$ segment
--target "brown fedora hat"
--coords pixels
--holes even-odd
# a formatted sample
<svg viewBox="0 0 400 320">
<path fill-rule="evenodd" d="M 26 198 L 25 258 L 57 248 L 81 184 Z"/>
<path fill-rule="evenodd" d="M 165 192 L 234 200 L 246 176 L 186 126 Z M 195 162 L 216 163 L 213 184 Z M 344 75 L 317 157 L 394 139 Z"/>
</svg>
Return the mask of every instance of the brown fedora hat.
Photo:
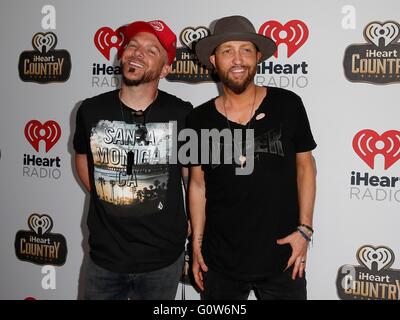
<svg viewBox="0 0 400 320">
<path fill-rule="evenodd" d="M 273 40 L 257 33 L 252 23 L 246 17 L 235 15 L 237 16 L 232 16 L 224 17 L 218 20 L 215 25 L 213 34 L 200 40 L 195 47 L 196 55 L 200 62 L 210 69 L 214 67 L 213 66 L 208 58 L 213 54 L 216 47 L 225 42 L 232 41 L 249 41 L 256 45 L 258 49 L 261 53 L 261 57 L 260 61 L 266 60 L 268 58 L 273 55 L 276 50 L 276 45 Z"/>
</svg>

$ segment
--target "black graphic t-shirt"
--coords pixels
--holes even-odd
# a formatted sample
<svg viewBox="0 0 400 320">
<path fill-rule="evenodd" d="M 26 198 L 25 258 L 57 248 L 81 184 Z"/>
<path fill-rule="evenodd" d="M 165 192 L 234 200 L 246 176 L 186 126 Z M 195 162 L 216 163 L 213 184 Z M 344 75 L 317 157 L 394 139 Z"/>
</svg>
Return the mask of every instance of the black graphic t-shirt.
<svg viewBox="0 0 400 320">
<path fill-rule="evenodd" d="M 194 109 L 188 117 L 187 126 L 200 134 L 203 129 L 238 129 L 245 137 L 245 129 L 254 129 L 254 168 L 250 175 L 236 175 L 236 169 L 241 168 L 240 161 L 234 159 L 231 164 L 221 161 L 221 164 L 205 164 L 201 161 L 205 177 L 206 189 L 206 223 L 203 238 L 202 251 L 207 265 L 212 269 L 229 275 L 235 278 L 249 280 L 261 279 L 275 273 L 282 272 L 286 266 L 291 253 L 291 247 L 287 245 L 279 246 L 275 240 L 285 237 L 294 231 L 299 222 L 299 211 L 296 172 L 296 153 L 310 151 L 316 147 L 302 101 L 297 95 L 290 91 L 278 88 L 268 87 L 266 96 L 249 124 L 243 125 L 229 121 L 229 127 L 226 117 L 215 108 L 215 98 Z M 246 150 L 244 142 L 239 152 L 233 149 L 239 147 L 239 143 L 233 143 L 231 139 L 221 139 L 215 143 L 201 141 L 201 143 L 210 143 L 214 150 L 220 150 L 222 155 L 225 147 L 231 148 L 237 158 Z M 245 154 L 248 162 L 250 154 Z"/>
<path fill-rule="evenodd" d="M 174 262 L 182 252 L 184 248 L 187 230 L 186 216 L 184 210 L 181 177 L 181 166 L 176 162 L 177 141 L 176 136 L 185 125 L 186 116 L 192 108 L 191 104 L 160 90 L 156 99 L 145 111 L 143 116 L 139 117 L 129 108 L 121 103 L 118 96 L 119 89 L 84 100 L 77 113 L 74 147 L 77 154 L 87 154 L 91 189 L 91 197 L 88 218 L 90 253 L 94 262 L 102 267 L 115 272 L 132 273 L 146 272 L 162 268 Z"/>
</svg>

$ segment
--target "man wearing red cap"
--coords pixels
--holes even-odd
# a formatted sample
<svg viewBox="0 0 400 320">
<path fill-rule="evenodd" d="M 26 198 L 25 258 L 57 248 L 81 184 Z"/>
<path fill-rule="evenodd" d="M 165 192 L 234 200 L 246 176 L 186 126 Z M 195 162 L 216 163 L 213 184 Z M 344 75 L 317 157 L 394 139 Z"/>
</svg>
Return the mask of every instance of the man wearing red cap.
<svg viewBox="0 0 400 320">
<path fill-rule="evenodd" d="M 77 113 L 74 142 L 76 169 L 82 183 L 90 193 L 90 201 L 88 217 L 90 256 L 87 268 L 84 292 L 84 299 L 174 299 L 182 270 L 184 248 L 187 235 L 187 221 L 184 210 L 181 179 L 182 173 L 181 166 L 174 161 L 172 133 L 184 127 L 186 115 L 192 108 L 191 104 L 158 89 L 159 81 L 168 74 L 176 53 L 176 36 L 163 21 L 138 21 L 119 28 L 124 37 L 124 48 L 121 56 L 122 72 L 122 88 L 84 100 Z"/>
</svg>

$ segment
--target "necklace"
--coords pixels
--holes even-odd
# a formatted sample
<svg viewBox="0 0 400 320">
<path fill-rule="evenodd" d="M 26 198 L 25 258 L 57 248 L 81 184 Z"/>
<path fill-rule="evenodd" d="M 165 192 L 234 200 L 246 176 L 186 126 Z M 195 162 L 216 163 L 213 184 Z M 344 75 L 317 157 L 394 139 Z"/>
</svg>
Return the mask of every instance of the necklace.
<svg viewBox="0 0 400 320">
<path fill-rule="evenodd" d="M 251 109 L 249 123 L 248 121 L 246 132 L 249 128 L 250 129 L 251 122 L 253 115 L 253 110 L 254 110 L 257 93 L 257 89 L 255 86 L 255 90 L 252 107 Z M 243 165 L 245 164 L 246 160 L 246 156 L 243 155 L 243 144 L 242 146 L 239 158 L 238 159 L 240 163 L 241 168 L 243 169 Z M 226 108 L 225 103 L 226 105 L 226 101 L 223 97 L 223 106 L 227 123 L 228 127 L 231 132 L 233 132 L 230 125 Z M 232 136 L 233 147 L 234 145 L 234 151 L 236 147 L 236 144 L 233 137 Z M 245 146 L 247 145 L 246 143 Z"/>
<path fill-rule="evenodd" d="M 131 113 L 135 118 L 139 118 L 143 121 L 139 122 L 139 123 L 145 126 L 146 122 L 146 116 L 145 112 L 146 110 L 137 110 L 130 108 L 132 109 Z M 122 100 L 121 94 L 122 90 L 120 90 L 118 94 L 121 111 L 122 119 L 124 123 L 124 127 L 126 122 L 125 120 L 123 112 L 123 106 L 122 104 L 126 105 Z M 158 96 L 158 89 L 155 96 L 148 106 L 147 111 L 147 116 L 149 115 L 153 105 Z"/>
<path fill-rule="evenodd" d="M 134 119 L 141 119 L 140 123 L 135 121 L 139 126 L 140 128 L 140 138 L 145 140 L 147 135 L 146 120 L 146 115 L 144 110 L 136 110 L 132 109 L 131 113 L 132 113 Z M 131 149 L 127 152 L 126 169 L 126 175 L 132 175 L 132 169 L 134 162 L 134 153 Z M 122 118 L 125 132 L 127 132 L 126 126 L 126 122 L 124 117 L 123 102 L 121 96 L 121 89 L 118 94 Z M 153 105 L 158 96 L 158 89 L 154 98 L 149 105 L 147 109 L 147 116 L 149 115 Z M 135 139 L 137 138 L 137 134 L 135 132 Z"/>
</svg>

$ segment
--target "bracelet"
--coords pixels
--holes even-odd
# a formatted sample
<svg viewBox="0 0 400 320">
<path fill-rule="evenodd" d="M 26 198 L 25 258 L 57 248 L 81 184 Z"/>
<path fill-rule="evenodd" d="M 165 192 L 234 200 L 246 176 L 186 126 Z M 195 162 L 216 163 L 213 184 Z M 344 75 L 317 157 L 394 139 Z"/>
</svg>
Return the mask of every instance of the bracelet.
<svg viewBox="0 0 400 320">
<path fill-rule="evenodd" d="M 300 227 L 303 227 L 310 231 L 311 233 L 315 233 L 314 232 L 313 228 L 305 224 L 300 224 Z"/>
<path fill-rule="evenodd" d="M 302 225 L 299 225 L 297 228 L 301 230 L 304 233 L 310 238 L 313 236 L 313 231 L 310 230 Z"/>
<path fill-rule="evenodd" d="M 301 230 L 300 225 L 298 228 L 297 226 L 297 231 L 301 234 L 306 241 L 310 242 L 312 239 L 312 238 L 308 236 L 305 232 Z"/>
</svg>

